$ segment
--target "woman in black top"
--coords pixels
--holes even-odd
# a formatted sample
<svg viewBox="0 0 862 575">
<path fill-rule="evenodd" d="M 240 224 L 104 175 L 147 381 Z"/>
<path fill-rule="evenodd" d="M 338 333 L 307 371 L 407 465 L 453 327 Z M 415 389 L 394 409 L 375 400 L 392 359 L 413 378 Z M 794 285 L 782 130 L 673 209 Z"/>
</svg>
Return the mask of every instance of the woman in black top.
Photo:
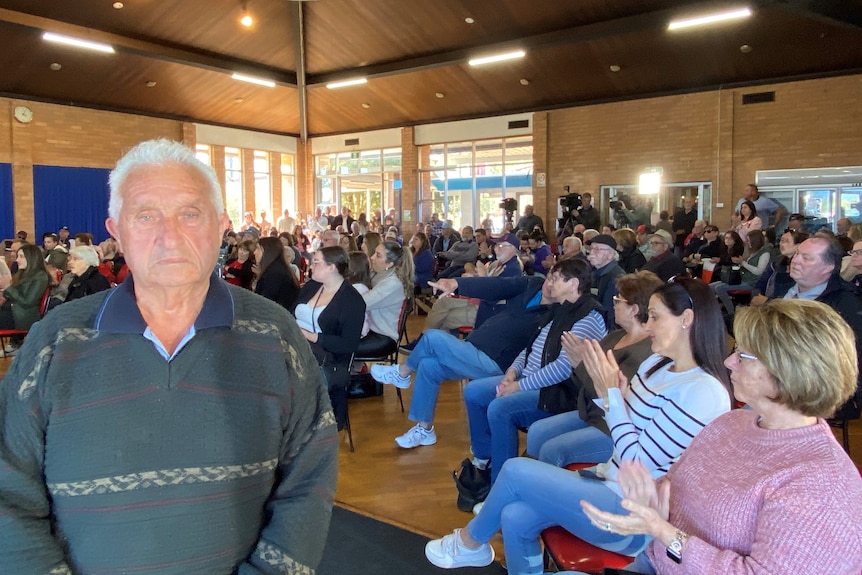
<svg viewBox="0 0 862 575">
<path fill-rule="evenodd" d="M 255 255 L 256 264 L 252 267 L 257 279 L 254 292 L 274 301 L 292 312 L 299 290 L 299 286 L 297 280 L 285 261 L 283 244 L 278 238 L 270 237 L 264 237 L 259 240 Z"/>
<path fill-rule="evenodd" d="M 351 355 L 358 345 L 365 317 L 365 301 L 347 279 L 349 272 L 348 252 L 337 246 L 319 248 L 313 255 L 314 280 L 310 280 L 300 291 L 294 313 L 303 336 L 308 340 L 327 381 L 329 392 L 339 429 L 343 427 L 346 414 L 347 388 Z"/>
</svg>

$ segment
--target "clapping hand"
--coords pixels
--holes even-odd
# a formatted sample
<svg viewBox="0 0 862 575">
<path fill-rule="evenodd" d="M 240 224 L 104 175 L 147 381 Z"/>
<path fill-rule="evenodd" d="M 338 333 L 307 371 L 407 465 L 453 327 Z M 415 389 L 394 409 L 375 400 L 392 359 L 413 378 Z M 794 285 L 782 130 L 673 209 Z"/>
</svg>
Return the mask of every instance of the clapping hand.
<svg viewBox="0 0 862 575">
<path fill-rule="evenodd" d="M 602 349 L 599 342 L 594 340 L 585 340 L 583 346 L 583 362 L 592 380 L 598 397 L 603 398 L 607 396 L 608 389 L 618 387 L 623 391 L 627 383 L 626 378 L 619 368 L 611 349 L 606 353 Z"/>
<path fill-rule="evenodd" d="M 573 369 L 583 361 L 584 339 L 580 338 L 571 332 L 567 331 L 562 333 L 561 340 L 563 349 Z"/>
</svg>

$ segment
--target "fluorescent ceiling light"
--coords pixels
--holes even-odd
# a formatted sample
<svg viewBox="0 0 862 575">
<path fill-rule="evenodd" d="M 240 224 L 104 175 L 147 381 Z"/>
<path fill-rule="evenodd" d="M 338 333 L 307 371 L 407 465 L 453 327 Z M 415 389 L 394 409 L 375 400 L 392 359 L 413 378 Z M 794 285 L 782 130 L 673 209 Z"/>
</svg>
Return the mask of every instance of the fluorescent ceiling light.
<svg viewBox="0 0 862 575">
<path fill-rule="evenodd" d="M 350 86 L 359 85 L 367 83 L 367 78 L 356 78 L 353 79 L 335 82 L 329 83 L 325 86 L 329 89 L 333 89 Z"/>
<path fill-rule="evenodd" d="M 75 38 L 49 32 L 46 32 L 42 35 L 44 40 L 71 46 L 107 53 L 114 53 L 115 51 L 112 46 L 105 44 Z"/>
<path fill-rule="evenodd" d="M 727 20 L 748 17 L 752 15 L 752 11 L 748 8 L 744 8 L 727 12 L 715 14 L 684 20 L 673 21 L 668 25 L 668 30 L 673 30 L 715 23 Z"/>
<path fill-rule="evenodd" d="M 276 83 L 273 81 L 261 78 L 253 77 L 235 73 L 232 76 L 233 79 L 250 83 L 267 87 L 272 88 L 276 87 Z"/>
<path fill-rule="evenodd" d="M 525 57 L 525 52 L 522 50 L 485 57 L 472 59 L 468 62 L 470 66 L 477 66 L 485 64 L 520 58 Z"/>
</svg>

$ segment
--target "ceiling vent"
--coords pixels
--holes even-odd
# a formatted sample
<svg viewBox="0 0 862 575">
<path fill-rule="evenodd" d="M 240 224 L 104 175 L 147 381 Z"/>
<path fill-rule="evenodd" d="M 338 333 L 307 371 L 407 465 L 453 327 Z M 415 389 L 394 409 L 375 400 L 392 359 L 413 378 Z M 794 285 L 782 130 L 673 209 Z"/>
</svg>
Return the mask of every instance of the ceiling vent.
<svg viewBox="0 0 862 575">
<path fill-rule="evenodd" d="M 529 128 L 529 120 L 516 120 L 508 122 L 508 129 L 511 130 L 518 129 Z"/>
<path fill-rule="evenodd" d="M 742 100 L 743 105 L 760 103 L 773 102 L 775 101 L 775 91 L 770 91 L 768 92 L 752 93 L 743 95 Z"/>
<path fill-rule="evenodd" d="M 344 145 L 347 146 L 358 146 L 359 144 L 359 138 L 353 138 L 349 139 L 345 139 L 344 141 Z"/>
</svg>

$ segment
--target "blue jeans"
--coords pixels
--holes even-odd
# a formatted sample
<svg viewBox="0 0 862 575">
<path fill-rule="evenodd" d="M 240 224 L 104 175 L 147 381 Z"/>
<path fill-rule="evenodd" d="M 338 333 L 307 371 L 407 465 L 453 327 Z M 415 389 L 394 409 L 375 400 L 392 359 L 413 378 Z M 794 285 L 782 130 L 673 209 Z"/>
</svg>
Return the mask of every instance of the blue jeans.
<svg viewBox="0 0 862 575">
<path fill-rule="evenodd" d="M 621 498 L 599 481 L 582 478 L 576 473 L 526 458 L 513 458 L 506 462 L 480 513 L 467 524 L 468 533 L 478 542 L 487 543 L 501 529 L 509 573 L 520 575 L 537 575 L 543 573 L 542 554 L 539 536 L 545 528 L 558 525 L 591 544 L 617 553 L 635 556 L 650 539 L 643 535 L 625 536 L 605 531 L 594 526 L 582 511 L 579 502 L 584 499 L 603 510 L 628 516 L 628 511 L 621 507 Z"/>
<path fill-rule="evenodd" d="M 471 439 L 471 445 L 474 456 L 481 459 L 491 459 L 491 481 L 495 481 L 504 462 L 509 459 L 518 455 L 519 439 L 519 428 L 528 427 L 534 422 L 550 416 L 550 413 L 538 408 L 539 390 L 520 391 L 496 399 L 496 387 L 503 377 L 498 376 L 472 381 L 464 388 L 464 398 L 467 409 Z"/>
<path fill-rule="evenodd" d="M 420 422 L 432 422 L 438 397 L 440 384 L 445 380 L 468 378 L 482 378 L 495 375 L 499 377 L 502 373 L 499 366 L 489 357 L 470 343 L 440 330 L 428 330 L 421 337 L 405 363 L 411 370 L 415 371 L 415 380 L 410 409 L 408 416 L 410 420 Z"/>
<path fill-rule="evenodd" d="M 527 453 L 543 462 L 560 467 L 573 463 L 600 463 L 607 462 L 613 454 L 613 439 L 600 430 L 584 422 L 576 411 L 558 414 L 538 421 L 530 426 L 527 438 Z"/>
<path fill-rule="evenodd" d="M 720 281 L 709 283 L 710 287 L 719 299 L 729 315 L 733 315 L 735 312 L 735 308 L 728 290 L 751 290 L 752 286 L 746 283 L 734 284 L 728 284 Z"/>
</svg>

